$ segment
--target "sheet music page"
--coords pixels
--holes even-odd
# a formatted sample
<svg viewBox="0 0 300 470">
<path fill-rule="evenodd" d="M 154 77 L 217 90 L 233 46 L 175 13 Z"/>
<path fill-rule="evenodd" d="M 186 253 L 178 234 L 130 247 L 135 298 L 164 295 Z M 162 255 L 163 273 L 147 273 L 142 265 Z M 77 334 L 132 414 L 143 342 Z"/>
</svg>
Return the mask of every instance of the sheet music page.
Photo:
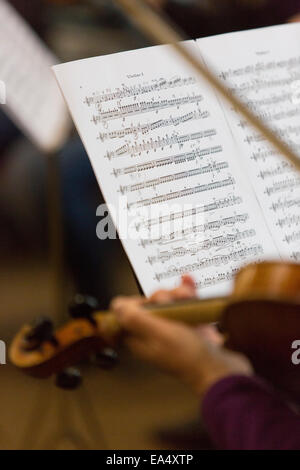
<svg viewBox="0 0 300 470">
<path fill-rule="evenodd" d="M 69 63 L 53 67 L 93 166 L 97 178 L 126 251 L 144 291 L 147 295 L 159 287 L 172 287 L 178 283 L 181 274 L 191 273 L 195 278 L 203 296 L 227 293 L 232 284 L 232 277 L 242 264 L 276 255 L 277 251 L 267 230 L 254 196 L 237 163 L 233 142 L 221 109 L 212 91 L 203 83 L 196 80 L 194 73 L 170 46 L 160 46 Z M 190 41 L 185 45 L 199 55 L 195 41 Z M 102 225 L 99 221 L 98 236 Z"/>
<path fill-rule="evenodd" d="M 198 44 L 205 61 L 216 67 L 220 76 L 231 89 L 235 93 L 257 114 L 262 118 L 300 155 L 300 24 L 293 24 L 223 35 L 199 40 Z M 300 175 L 285 158 L 281 156 L 242 118 L 224 103 L 228 118 L 240 150 L 239 157 L 249 175 L 270 231 L 282 257 L 292 260 L 300 260 Z"/>
<path fill-rule="evenodd" d="M 11 118 L 36 145 L 46 152 L 52 151 L 59 147 L 65 140 L 70 127 L 70 120 L 67 109 L 50 67 L 57 62 L 56 58 L 51 54 L 38 37 L 24 21 L 14 8 L 4 0 L 0 0 L 0 78 L 1 110 L 8 114 Z"/>
</svg>

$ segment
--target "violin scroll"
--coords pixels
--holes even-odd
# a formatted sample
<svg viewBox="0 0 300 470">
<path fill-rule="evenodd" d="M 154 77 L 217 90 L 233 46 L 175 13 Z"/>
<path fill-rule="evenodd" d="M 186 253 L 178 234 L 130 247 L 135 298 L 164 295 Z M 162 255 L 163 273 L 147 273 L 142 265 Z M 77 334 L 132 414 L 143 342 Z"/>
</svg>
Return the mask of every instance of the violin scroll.
<svg viewBox="0 0 300 470">
<path fill-rule="evenodd" d="M 54 334 L 54 328 L 52 320 L 47 317 L 39 317 L 37 319 L 24 337 L 24 343 L 23 348 L 28 351 L 38 350 L 42 344 L 46 341 L 50 341 L 53 345 L 57 345 L 57 340 Z"/>
<path fill-rule="evenodd" d="M 76 371 L 67 369 L 85 360 L 89 360 L 91 356 L 96 357 L 98 366 L 109 369 L 117 363 L 117 355 L 114 349 L 118 342 L 121 331 L 116 318 L 112 313 L 95 311 L 80 318 L 77 310 L 78 317 L 54 331 L 51 320 L 47 319 L 38 320 L 33 326 L 25 325 L 14 338 L 10 348 L 10 359 L 13 364 L 28 374 L 40 378 L 47 378 L 54 374 L 62 374 L 56 378 L 56 384 L 64 388 L 72 388 L 71 384 L 81 384 Z M 84 312 L 88 310 L 85 305 Z"/>
</svg>

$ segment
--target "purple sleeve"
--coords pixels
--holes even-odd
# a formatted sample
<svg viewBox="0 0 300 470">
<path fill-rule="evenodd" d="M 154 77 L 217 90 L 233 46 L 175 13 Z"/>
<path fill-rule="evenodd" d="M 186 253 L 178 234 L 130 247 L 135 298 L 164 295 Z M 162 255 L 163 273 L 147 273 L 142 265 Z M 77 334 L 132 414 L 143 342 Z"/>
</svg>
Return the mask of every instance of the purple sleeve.
<svg viewBox="0 0 300 470">
<path fill-rule="evenodd" d="M 300 450 L 300 416 L 294 412 L 278 397 L 273 389 L 269 387 L 260 379 L 256 377 L 238 376 L 230 376 L 213 385 L 204 398 L 202 406 L 202 412 L 205 425 L 208 432 L 215 445 L 221 449 L 250 450 L 276 449 L 281 450 Z"/>
</svg>

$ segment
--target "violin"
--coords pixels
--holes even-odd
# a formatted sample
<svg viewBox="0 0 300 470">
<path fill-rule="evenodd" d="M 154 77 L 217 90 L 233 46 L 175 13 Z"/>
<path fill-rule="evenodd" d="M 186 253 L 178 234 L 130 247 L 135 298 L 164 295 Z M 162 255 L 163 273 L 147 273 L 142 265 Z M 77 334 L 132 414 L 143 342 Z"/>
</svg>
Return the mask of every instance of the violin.
<svg viewBox="0 0 300 470">
<path fill-rule="evenodd" d="M 250 360 L 257 374 L 265 378 L 275 386 L 294 396 L 300 396 L 300 376 L 297 366 L 292 363 L 292 343 L 300 337 L 300 265 L 292 263 L 264 262 L 257 264 L 251 264 L 241 269 L 236 276 L 232 293 L 229 297 L 206 299 L 195 299 L 163 305 L 148 304 L 144 307 L 149 310 L 149 314 L 180 322 L 193 326 L 205 323 L 218 323 L 225 336 L 225 346 L 246 355 Z M 57 373 L 57 384 L 65 388 L 71 388 L 78 384 L 78 375 L 73 373 L 68 381 L 67 369 L 92 355 L 102 358 L 102 363 L 105 367 L 114 362 L 116 358 L 114 350 L 120 343 L 124 333 L 112 311 L 98 311 L 96 304 L 80 297 L 70 310 L 73 319 L 55 331 L 50 320 L 43 320 L 33 326 L 27 325 L 22 328 L 12 342 L 9 354 L 11 362 L 18 368 L 35 377 L 46 378 Z"/>
</svg>

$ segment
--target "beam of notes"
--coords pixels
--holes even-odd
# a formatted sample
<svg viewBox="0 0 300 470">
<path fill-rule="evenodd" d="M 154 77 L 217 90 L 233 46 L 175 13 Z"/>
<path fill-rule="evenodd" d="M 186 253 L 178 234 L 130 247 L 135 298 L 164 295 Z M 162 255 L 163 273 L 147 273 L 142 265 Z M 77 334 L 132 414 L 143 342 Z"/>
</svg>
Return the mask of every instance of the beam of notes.
<svg viewBox="0 0 300 470">
<path fill-rule="evenodd" d="M 277 251 L 268 232 L 252 189 L 242 170 L 236 162 L 238 153 L 222 108 L 214 92 L 196 77 L 194 72 L 168 45 L 80 61 L 56 67 L 56 73 L 90 157 L 95 172 L 122 242 L 146 294 L 161 286 L 172 287 L 178 283 L 181 274 L 192 273 L 202 296 L 225 295 L 232 285 L 232 278 L 240 267 L 249 262 L 260 261 Z M 290 167 L 281 165 L 270 170 L 284 178 L 290 171 Z M 198 45 L 192 41 L 186 44 L 194 53 L 199 55 Z M 260 177 L 261 181 L 269 181 L 269 173 L 262 167 Z M 253 158 L 262 159 L 261 153 L 252 150 Z M 251 148 L 254 143 L 250 140 L 246 145 Z M 243 124 L 244 131 L 248 128 Z"/>
<path fill-rule="evenodd" d="M 195 176 L 213 172 L 219 172 L 224 169 L 229 167 L 228 162 L 221 162 L 219 163 L 213 163 L 190 170 L 168 175 L 151 180 L 141 182 L 126 186 L 120 186 L 120 192 L 123 194 L 128 192 L 137 191 L 147 188 L 155 188 L 160 185 L 181 179 L 186 179 Z M 217 183 L 211 183 L 210 188 L 207 185 L 203 187 L 198 187 L 198 191 L 213 189 L 217 187 Z M 233 180 L 229 180 L 228 184 L 233 184 Z M 178 197 L 175 192 L 172 198 Z M 222 182 L 224 187 L 227 183 L 227 180 L 226 183 Z M 154 198 L 151 203 L 155 203 Z"/>
<path fill-rule="evenodd" d="M 249 247 L 238 250 L 228 254 L 214 256 L 211 258 L 206 258 L 195 263 L 178 267 L 173 267 L 169 268 L 165 271 L 156 273 L 155 276 L 158 281 L 161 281 L 176 276 L 185 274 L 186 272 L 193 273 L 206 268 L 211 267 L 218 267 L 221 265 L 227 264 L 233 261 L 241 261 L 242 259 L 246 259 L 250 256 L 256 256 L 263 253 L 262 245 L 254 245 Z M 299 233 L 299 239 L 300 237 L 300 231 Z"/>
<path fill-rule="evenodd" d="M 167 147 L 173 148 L 173 145 L 177 145 L 182 149 L 184 142 L 195 141 L 199 141 L 202 139 L 216 135 L 216 129 L 208 129 L 203 131 L 190 134 L 183 135 L 179 135 L 174 132 L 172 136 L 167 135 L 146 141 L 143 140 L 141 143 L 132 145 L 127 144 L 123 145 L 115 150 L 106 152 L 106 157 L 109 159 L 129 155 L 134 156 L 139 155 L 143 152 L 147 152 L 147 153 L 151 150 L 163 149 Z"/>
<path fill-rule="evenodd" d="M 176 165 L 192 161 L 196 161 L 200 159 L 205 156 L 212 155 L 216 153 L 222 152 L 223 149 L 221 145 L 207 148 L 197 148 L 190 152 L 186 152 L 181 154 L 173 155 L 155 160 L 149 161 L 128 167 L 124 168 L 113 168 L 113 172 L 115 176 L 141 172 L 152 169 L 174 164 Z"/>
<path fill-rule="evenodd" d="M 210 221 L 200 225 L 193 225 L 187 228 L 181 229 L 175 232 L 171 232 L 167 234 L 156 239 L 152 238 L 141 240 L 141 246 L 146 247 L 150 245 L 156 244 L 160 245 L 172 243 L 174 240 L 178 241 L 182 241 L 189 237 L 189 240 L 194 240 L 194 234 L 205 234 L 210 231 L 218 231 L 224 227 L 241 227 L 241 224 L 243 224 L 249 220 L 249 214 L 245 213 L 243 214 L 238 214 L 230 217 L 226 217 L 215 220 Z"/>
<path fill-rule="evenodd" d="M 242 198 L 230 195 L 223 199 L 215 200 L 211 203 L 203 206 L 197 206 L 190 209 L 174 212 L 170 214 L 161 216 L 159 218 L 149 219 L 143 222 L 143 226 L 145 226 L 149 228 L 155 225 L 173 221 L 177 219 L 181 219 L 187 217 L 195 216 L 200 213 L 204 213 L 227 207 L 234 206 L 238 205 L 242 203 Z M 136 228 L 139 229 L 139 226 Z"/>
<path fill-rule="evenodd" d="M 157 255 L 148 258 L 149 263 L 152 264 L 159 262 L 163 263 L 177 257 L 182 257 L 188 254 L 195 256 L 202 250 L 207 250 L 216 247 L 224 247 L 229 246 L 233 243 L 237 241 L 248 239 L 256 235 L 255 230 L 251 229 L 252 230 L 239 231 L 222 236 L 208 238 L 200 243 L 195 243 L 188 247 L 181 246 L 164 251 L 159 251 Z"/>
<path fill-rule="evenodd" d="M 247 51 L 242 59 L 239 51 L 241 46 L 231 42 L 230 56 L 223 60 L 219 53 L 218 66 L 220 76 L 229 86 L 252 110 L 272 127 L 275 133 L 285 140 L 293 150 L 300 155 L 300 127 L 299 123 L 300 113 L 300 51 L 296 37 L 295 30 L 296 26 L 292 26 L 284 31 L 284 27 L 278 27 L 277 36 L 272 29 L 261 30 L 258 34 L 247 32 L 244 36 L 244 44 Z M 232 113 L 233 132 L 242 153 L 245 157 L 245 164 L 274 241 L 282 257 L 286 257 L 295 260 L 295 250 L 299 245 L 299 230 L 298 232 L 299 217 L 300 179 L 292 165 L 288 163 L 246 122 L 234 113 Z M 204 45 L 205 53 L 211 56 L 217 49 L 217 41 L 212 40 Z M 283 32 L 285 39 L 279 42 L 280 28 Z M 265 53 L 260 55 L 262 37 Z M 223 48 L 228 47 L 225 36 Z"/>
<path fill-rule="evenodd" d="M 176 127 L 181 124 L 190 121 L 205 119 L 209 117 L 209 111 L 198 111 L 190 112 L 176 117 L 170 116 L 169 118 L 156 120 L 152 122 L 143 124 L 139 123 L 136 125 L 132 125 L 128 127 L 109 132 L 105 132 L 99 133 L 99 139 L 103 142 L 108 139 L 108 140 L 112 139 L 123 138 L 129 135 L 133 135 L 137 137 L 139 133 L 140 134 L 144 135 L 159 128 L 168 127 L 172 126 Z M 93 123 L 97 123 L 97 119 L 93 119 Z"/>
<path fill-rule="evenodd" d="M 145 94 L 151 93 L 167 89 L 171 89 L 176 87 L 187 86 L 185 85 L 195 84 L 196 80 L 192 77 L 183 78 L 179 77 L 175 77 L 169 80 L 162 78 L 154 80 L 149 84 L 142 84 L 130 86 L 123 84 L 121 88 L 118 88 L 112 91 L 104 91 L 100 94 L 93 93 L 91 97 L 86 97 L 85 101 L 88 106 L 92 104 L 99 104 L 105 102 L 131 97 L 135 98 Z"/>
<path fill-rule="evenodd" d="M 106 123 L 112 120 L 123 118 L 123 119 L 155 111 L 157 114 L 159 111 L 171 108 L 180 108 L 184 105 L 197 104 L 203 100 L 203 96 L 193 94 L 175 98 L 155 100 L 134 102 L 130 104 L 122 105 L 120 101 L 115 103 L 114 107 L 104 111 L 101 107 L 97 107 L 98 114 L 93 114 L 92 121 L 95 123 L 102 122 Z"/>
</svg>

